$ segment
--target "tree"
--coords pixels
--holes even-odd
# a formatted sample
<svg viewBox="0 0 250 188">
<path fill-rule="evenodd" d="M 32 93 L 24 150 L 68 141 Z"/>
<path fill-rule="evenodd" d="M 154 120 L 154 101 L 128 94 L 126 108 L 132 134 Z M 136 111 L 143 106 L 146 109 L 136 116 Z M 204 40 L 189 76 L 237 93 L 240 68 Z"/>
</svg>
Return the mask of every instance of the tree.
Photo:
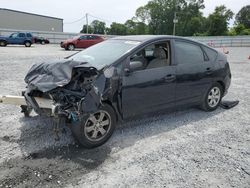
<svg viewBox="0 0 250 188">
<path fill-rule="evenodd" d="M 242 24 L 246 29 L 250 29 L 250 5 L 248 5 L 244 7 L 236 14 L 236 22 L 235 20 L 236 25 Z"/>
<path fill-rule="evenodd" d="M 110 25 L 109 33 L 107 34 L 114 35 L 126 35 L 127 33 L 126 26 L 123 24 L 118 23 L 114 22 Z"/>
<path fill-rule="evenodd" d="M 102 22 L 98 20 L 94 20 L 93 22 L 92 20 L 91 27 L 93 29 L 93 33 L 96 34 L 105 34 L 105 30 L 106 26 L 105 22 Z"/>
<path fill-rule="evenodd" d="M 190 1 L 184 0 L 151 0 L 145 6 L 139 7 L 136 11 L 136 15 L 137 19 L 143 22 L 148 24 L 148 30 L 150 34 L 173 34 L 173 25 L 174 27 L 173 21 L 175 12 L 176 12 L 178 21 L 176 25 L 176 33 L 179 35 L 185 35 L 183 36 L 192 35 L 198 32 L 204 32 L 200 29 L 205 28 L 202 25 L 203 18 L 202 13 L 199 11 L 204 8 L 204 0 L 188 0 Z M 195 23 L 194 27 L 191 22 Z"/>
<path fill-rule="evenodd" d="M 79 32 L 82 33 L 87 33 L 87 25 L 83 25 L 83 27 L 81 31 Z M 93 33 L 93 29 L 89 24 L 88 29 L 88 33 Z"/>
<path fill-rule="evenodd" d="M 105 34 L 105 30 L 106 26 L 105 22 L 102 22 L 98 20 L 93 20 L 95 21 L 92 21 L 90 25 L 88 27 L 88 33 L 101 34 Z M 87 24 L 83 25 L 83 29 L 79 32 L 82 33 L 87 33 L 87 25 L 85 25 Z"/>
<path fill-rule="evenodd" d="M 216 7 L 214 12 L 208 16 L 207 20 L 208 24 L 208 35 L 215 36 L 226 35 L 228 31 L 228 28 L 229 20 L 232 19 L 233 15 L 234 15 L 232 11 L 229 9 L 228 9 L 223 5 L 221 6 Z"/>
</svg>

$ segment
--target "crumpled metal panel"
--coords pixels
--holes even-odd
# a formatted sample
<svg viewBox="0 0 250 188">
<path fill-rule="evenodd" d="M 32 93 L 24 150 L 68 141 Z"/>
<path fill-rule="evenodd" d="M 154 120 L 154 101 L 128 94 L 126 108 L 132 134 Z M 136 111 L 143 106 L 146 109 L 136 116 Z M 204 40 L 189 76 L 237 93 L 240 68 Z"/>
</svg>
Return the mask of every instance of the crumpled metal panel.
<svg viewBox="0 0 250 188">
<path fill-rule="evenodd" d="M 70 82 L 72 74 L 72 71 L 74 67 L 91 67 L 91 65 L 87 63 L 74 61 L 72 60 L 60 60 L 62 61 L 44 63 L 40 63 L 33 65 L 27 74 L 24 80 L 28 85 L 31 91 L 32 90 L 38 90 L 44 92 L 45 92 L 49 91 L 58 87 L 62 87 L 66 85 Z"/>
</svg>

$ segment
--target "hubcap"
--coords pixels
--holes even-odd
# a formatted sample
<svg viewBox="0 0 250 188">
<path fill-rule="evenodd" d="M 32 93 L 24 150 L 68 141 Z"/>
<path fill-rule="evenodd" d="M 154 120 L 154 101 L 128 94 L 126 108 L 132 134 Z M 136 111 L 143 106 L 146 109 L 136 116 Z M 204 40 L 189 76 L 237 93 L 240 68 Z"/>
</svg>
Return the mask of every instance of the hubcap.
<svg viewBox="0 0 250 188">
<path fill-rule="evenodd" d="M 218 105 L 219 101 L 220 101 L 221 93 L 219 88 L 217 87 L 213 87 L 210 91 L 208 95 L 208 105 L 213 108 Z"/>
<path fill-rule="evenodd" d="M 68 49 L 69 47 L 69 50 L 73 50 L 74 48 L 74 46 L 73 45 L 69 45 Z"/>
<path fill-rule="evenodd" d="M 102 110 L 90 115 L 88 119 L 86 121 L 84 128 L 84 133 L 87 138 L 92 141 L 98 141 L 102 139 L 106 136 L 109 131 L 111 127 L 111 118 L 109 114 L 105 111 Z"/>
</svg>

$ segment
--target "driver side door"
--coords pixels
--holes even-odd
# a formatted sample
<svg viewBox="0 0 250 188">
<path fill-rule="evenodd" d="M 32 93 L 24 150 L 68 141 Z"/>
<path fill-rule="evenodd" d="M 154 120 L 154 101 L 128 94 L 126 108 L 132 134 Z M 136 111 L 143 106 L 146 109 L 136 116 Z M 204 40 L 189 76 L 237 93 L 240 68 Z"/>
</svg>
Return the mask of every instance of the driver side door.
<svg viewBox="0 0 250 188">
<path fill-rule="evenodd" d="M 141 70 L 129 70 L 129 73 L 125 73 L 122 80 L 122 106 L 123 118 L 126 118 L 138 115 L 162 110 L 168 108 L 174 107 L 175 103 L 176 73 L 176 66 L 168 65 L 164 66 L 150 68 L 145 68 Z M 128 59 L 129 63 L 131 63 L 131 59 Z M 160 44 L 167 42 L 169 43 L 169 41 L 165 41 Z"/>
</svg>

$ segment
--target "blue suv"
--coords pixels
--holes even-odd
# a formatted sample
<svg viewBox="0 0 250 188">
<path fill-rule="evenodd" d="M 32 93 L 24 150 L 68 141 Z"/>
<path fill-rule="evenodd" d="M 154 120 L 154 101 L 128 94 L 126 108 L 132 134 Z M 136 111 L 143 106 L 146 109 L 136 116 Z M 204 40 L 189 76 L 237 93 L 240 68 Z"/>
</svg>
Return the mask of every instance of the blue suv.
<svg viewBox="0 0 250 188">
<path fill-rule="evenodd" d="M 0 36 L 0 45 L 1 47 L 6 46 L 10 44 L 15 45 L 26 45 L 24 46 L 29 47 L 34 43 L 34 39 L 32 34 L 30 33 L 20 32 L 16 32 L 18 33 L 13 33 L 9 36 L 8 37 L 2 36 Z"/>
</svg>

